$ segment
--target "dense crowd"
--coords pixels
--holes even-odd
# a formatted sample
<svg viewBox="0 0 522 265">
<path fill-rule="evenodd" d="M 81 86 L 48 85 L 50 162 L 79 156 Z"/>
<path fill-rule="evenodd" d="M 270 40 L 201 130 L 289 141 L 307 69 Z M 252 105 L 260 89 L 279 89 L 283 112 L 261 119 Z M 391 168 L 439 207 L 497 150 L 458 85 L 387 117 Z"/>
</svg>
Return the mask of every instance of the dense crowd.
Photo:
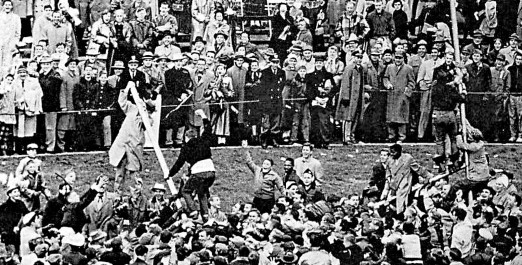
<svg viewBox="0 0 522 265">
<path fill-rule="evenodd" d="M 0 20 L 0 76 L 0 149 L 4 154 L 27 153 L 13 174 L 0 174 L 8 199 L 0 205 L 0 264 L 113 264 L 247 264 L 251 265 L 300 264 L 517 264 L 522 262 L 522 244 L 519 237 L 522 200 L 513 182 L 514 173 L 490 167 L 485 141 L 522 141 L 521 126 L 522 101 L 520 29 L 511 1 L 458 1 L 457 14 L 463 36 L 461 53 L 455 53 L 449 33 L 449 3 L 443 0 L 435 2 L 394 1 L 300 1 L 278 4 L 271 20 L 271 39 L 268 48 L 252 43 L 248 30 L 236 36 L 235 7 L 226 1 L 192 0 L 188 17 L 178 16 L 180 3 L 107 0 L 22 4 L 18 0 L 4 0 Z M 323 188 L 330 179 L 320 161 L 313 157 L 314 148 L 328 148 L 337 137 L 346 145 L 360 141 L 386 141 L 394 144 L 382 151 L 360 193 L 334 194 Z M 87 190 L 78 190 L 75 171 L 65 171 L 58 187 L 48 187 L 49 176 L 37 152 L 53 152 L 109 148 L 109 164 L 115 168 L 114 186 L 111 190 L 109 176 L 98 176 Z M 220 177 L 213 160 L 211 146 L 240 143 L 244 148 L 244 160 L 253 177 L 251 197 L 225 210 L 211 185 Z M 159 121 L 161 145 L 182 147 L 169 172 L 162 164 L 166 184 L 156 183 L 148 193 L 141 176 L 145 138 Z M 283 143 L 301 144 L 301 157 L 284 159 L 284 172 L 276 172 L 270 152 L 258 162 L 245 147 L 254 144 L 278 146 Z M 437 142 L 434 160 L 438 172 L 431 172 L 401 147 L 404 140 L 433 139 Z M 190 33 L 190 49 L 184 53 L 177 41 L 185 33 Z M 248 25 L 251 29 L 262 27 L 256 20 Z M 30 61 L 22 60 L 30 47 Z M 161 150 L 156 151 L 161 166 Z"/>
<path fill-rule="evenodd" d="M 0 149 L 3 154 L 23 153 L 27 143 L 37 142 L 42 152 L 59 152 L 76 150 L 109 149 L 125 117 L 117 103 L 118 92 L 130 81 L 136 82 L 140 95 L 156 100 L 158 94 L 163 99 L 153 106 L 160 116 L 154 119 L 160 128 L 159 139 L 162 146 L 181 146 L 185 130 L 202 127 L 201 120 L 193 113 L 201 108 L 211 120 L 216 145 L 240 145 L 243 141 L 264 146 L 307 142 L 326 149 L 333 140 L 344 143 L 388 141 L 442 141 L 436 126 L 438 102 L 431 90 L 439 82 L 433 78 L 434 69 L 443 64 L 445 55 L 453 52 L 449 30 L 449 2 L 399 1 L 297 1 L 290 6 L 284 2 L 276 6 L 270 23 L 271 35 L 269 47 L 253 44 L 249 34 L 268 24 L 262 21 L 240 22 L 237 5 L 226 1 L 191 1 L 189 18 L 178 2 L 116 1 L 102 0 L 88 3 L 61 1 L 54 3 L 36 2 L 32 4 L 4 1 L 0 18 L 2 22 L 0 109 Z M 453 58 L 456 69 L 448 72 L 457 77 L 452 86 L 468 92 L 464 98 L 469 123 L 485 133 L 488 141 L 521 142 L 519 65 L 522 61 L 516 13 L 505 1 L 462 1 L 457 2 L 457 17 L 460 24 L 462 58 Z M 177 40 L 189 34 L 190 47 L 181 47 Z"/>
<path fill-rule="evenodd" d="M 329 181 L 328 169 L 313 156 L 314 148 L 309 144 L 302 145 L 300 157 L 284 159 L 283 172 L 276 172 L 271 156 L 252 159 L 249 149 L 244 148 L 244 161 L 253 174 L 250 198 L 244 201 L 232 200 L 233 206 L 224 208 L 218 195 L 209 189 L 217 177 L 209 148 L 210 124 L 204 113 L 200 113 L 205 123 L 205 131 L 200 138 L 191 138 L 183 148 L 170 173 L 173 178 L 187 161 L 191 166 L 178 181 L 179 192 L 169 196 L 167 186 L 159 182 L 148 188 L 140 177 L 135 176 L 127 187 L 115 186 L 116 193 L 110 191 L 109 177 L 98 176 L 87 190 L 78 190 L 75 171 L 64 171 L 55 195 L 47 185 L 46 165 L 37 157 L 37 144 L 29 144 L 27 153 L 13 174 L 0 174 L 0 181 L 6 188 L 7 200 L 0 205 L 1 238 L 0 249 L 0 264 L 37 264 L 104 265 L 137 264 L 141 265 L 200 264 L 245 264 L 249 265 L 306 264 L 386 264 L 395 265 L 418 264 L 454 265 L 463 264 L 520 264 L 522 257 L 520 237 L 521 198 L 513 181 L 513 172 L 490 168 L 485 153 L 484 143 L 471 126 L 465 135 L 457 135 L 457 147 L 461 154 L 468 153 L 470 160 L 465 174 L 458 159 L 448 173 L 434 175 L 421 165 L 397 143 L 381 150 L 368 175 L 369 181 L 361 193 L 334 194 L 323 188 Z M 199 208 L 194 200 L 197 194 Z"/>
</svg>

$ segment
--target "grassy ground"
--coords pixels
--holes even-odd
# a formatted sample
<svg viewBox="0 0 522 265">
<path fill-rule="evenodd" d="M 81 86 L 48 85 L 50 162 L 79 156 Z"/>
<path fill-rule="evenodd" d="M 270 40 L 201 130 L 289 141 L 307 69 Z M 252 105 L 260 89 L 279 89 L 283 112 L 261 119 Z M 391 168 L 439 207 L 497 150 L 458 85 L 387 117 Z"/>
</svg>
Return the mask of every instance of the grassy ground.
<svg viewBox="0 0 522 265">
<path fill-rule="evenodd" d="M 342 196 L 355 192 L 360 192 L 367 185 L 373 163 L 377 159 L 379 150 L 387 146 L 358 146 L 338 147 L 331 150 L 314 149 L 314 156 L 322 162 L 325 169 L 325 176 L 326 184 L 321 187 L 325 193 L 334 194 Z M 245 164 L 244 149 L 221 149 L 213 150 L 213 155 L 217 171 L 217 180 L 211 190 L 212 193 L 217 193 L 222 199 L 225 209 L 230 209 L 231 205 L 241 200 L 251 200 L 252 188 L 252 174 Z M 95 154 L 48 156 L 42 156 L 43 164 L 43 172 L 50 176 L 55 172 L 62 172 L 69 168 L 74 168 L 78 176 L 76 189 L 81 191 L 85 190 L 95 177 L 101 174 L 106 174 L 112 177 L 115 170 L 108 164 L 108 154 Z M 515 181 L 521 186 L 519 175 L 522 170 L 521 158 L 522 146 L 491 146 L 486 149 L 490 153 L 492 166 L 496 168 L 503 168 L 515 172 Z M 249 149 L 255 162 L 260 165 L 263 158 L 271 158 L 275 161 L 277 173 L 282 173 L 282 158 L 287 157 L 300 157 L 300 147 L 265 150 L 257 148 Z M 162 181 L 161 170 L 153 152 L 145 152 L 145 167 L 141 174 L 145 183 L 146 193 L 150 194 L 149 188 L 156 182 Z M 431 158 L 435 146 L 414 146 L 404 145 L 404 151 L 412 154 L 421 164 L 432 168 Z M 20 158 L 2 158 L 0 171 L 14 171 Z M 163 151 L 169 166 L 173 164 L 179 152 L 178 150 Z M 58 181 L 54 178 L 46 177 L 55 194 Z M 0 196 L 0 201 L 6 200 L 3 192 Z"/>
</svg>

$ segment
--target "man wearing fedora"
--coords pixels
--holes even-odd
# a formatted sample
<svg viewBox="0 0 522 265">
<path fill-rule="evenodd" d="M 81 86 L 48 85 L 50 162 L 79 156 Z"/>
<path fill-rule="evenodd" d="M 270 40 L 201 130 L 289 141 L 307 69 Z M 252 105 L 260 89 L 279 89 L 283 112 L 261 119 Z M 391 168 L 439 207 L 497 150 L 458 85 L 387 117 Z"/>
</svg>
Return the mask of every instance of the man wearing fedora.
<svg viewBox="0 0 522 265">
<path fill-rule="evenodd" d="M 190 96 L 194 85 L 192 81 L 190 71 L 183 67 L 183 57 L 180 52 L 179 54 L 174 54 L 173 59 L 174 66 L 165 72 L 165 83 L 163 88 L 161 91 L 163 105 L 177 106 Z M 188 114 L 189 108 L 185 107 L 181 107 L 181 108 L 172 113 L 167 120 L 163 120 L 160 129 L 165 131 L 165 145 L 173 145 L 171 144 L 181 145 L 183 141 L 183 131 L 188 119 Z M 169 108 L 164 108 L 162 112 L 163 119 L 174 107 Z M 173 135 L 174 132 L 177 135 Z"/>
<path fill-rule="evenodd" d="M 57 112 L 60 111 L 60 93 L 62 78 L 60 74 L 55 70 L 53 70 L 51 66 L 52 60 L 49 56 L 45 56 L 40 62 L 41 71 L 38 79 L 43 92 L 42 103 L 42 108 L 45 113 L 45 127 L 46 131 L 45 142 L 47 152 L 55 152 L 57 122 L 58 118 Z"/>
<path fill-rule="evenodd" d="M 168 204 L 168 200 L 166 196 L 165 197 L 166 192 L 166 188 L 164 184 L 160 183 L 155 183 L 151 190 L 153 193 L 152 197 L 148 202 L 148 207 L 149 217 L 152 219 L 159 218 L 161 214 L 162 208 Z"/>
<path fill-rule="evenodd" d="M 402 52 L 395 52 L 395 63 L 387 66 L 383 78 L 383 83 L 386 89 L 390 91 L 387 96 L 386 120 L 388 127 L 388 141 L 393 142 L 397 141 L 401 142 L 406 139 L 406 127 L 409 122 L 410 104 L 410 100 L 412 93 L 415 88 L 415 78 L 413 72 L 413 68 L 405 63 L 405 54 Z"/>
<path fill-rule="evenodd" d="M 202 36 L 197 36 L 192 43 L 191 49 L 192 51 L 196 51 L 201 55 L 207 54 L 206 53 L 206 47 L 207 43 L 203 38 Z"/>
<path fill-rule="evenodd" d="M 215 58 L 219 58 L 223 56 L 224 57 L 225 56 L 229 58 L 232 58 L 234 54 L 233 48 L 229 46 L 226 44 L 226 40 L 227 42 L 229 36 L 224 32 L 219 31 L 215 34 L 214 35 L 214 41 L 213 46 L 216 52 Z"/>
<path fill-rule="evenodd" d="M 15 183 L 7 188 L 6 193 L 8 198 L 4 203 L 0 205 L 0 222 L 3 226 L 0 226 L 0 233 L 2 234 L 2 238 L 3 242 L 7 245 L 13 245 L 17 249 L 16 253 L 18 253 L 20 237 L 16 235 L 18 231 L 18 224 L 20 220 L 23 216 L 29 212 L 25 205 L 21 199 L 21 192 L 19 187 Z"/>
<path fill-rule="evenodd" d="M 60 96 L 60 107 L 61 111 L 69 111 L 75 109 L 74 101 L 75 87 L 80 82 L 80 77 L 77 72 L 77 68 L 78 60 L 74 59 L 69 59 L 66 64 L 67 70 L 62 74 L 63 81 L 61 85 Z M 76 129 L 75 117 L 74 114 L 67 114 L 63 113 L 58 116 L 57 137 L 57 146 L 59 149 L 59 151 L 66 151 L 65 148 L 69 149 L 67 151 L 72 150 L 72 145 L 71 141 L 68 142 L 68 146 L 66 147 L 66 132 L 70 133 Z M 68 138 L 72 138 L 69 134 Z"/>
<path fill-rule="evenodd" d="M 465 66 L 464 77 L 464 81 L 468 92 L 489 92 L 491 83 L 491 71 L 489 66 L 483 62 L 483 51 L 480 49 L 474 49 L 472 57 L 473 63 Z M 487 104 L 488 99 L 486 95 L 468 95 L 466 105 L 466 117 L 470 124 L 475 127 L 484 132 L 488 130 L 489 124 L 489 117 L 482 111 L 485 104 Z"/>
<path fill-rule="evenodd" d="M 477 29 L 473 31 L 473 35 L 472 36 L 473 38 L 472 43 L 468 44 L 469 45 L 464 46 L 463 50 L 469 50 L 473 52 L 473 51 L 477 49 L 482 51 L 483 54 L 486 53 L 487 49 L 487 45 L 486 47 L 483 42 L 483 37 L 484 37 L 481 30 Z"/>
<path fill-rule="evenodd" d="M 243 65 L 245 61 L 245 57 L 244 54 L 236 53 L 234 57 L 234 65 L 227 70 L 227 75 L 231 78 L 232 82 L 232 87 L 236 96 L 235 100 L 240 101 L 245 101 L 245 85 L 247 69 Z M 241 103 L 233 106 L 232 109 L 236 115 L 232 115 L 232 126 L 237 128 L 239 135 L 240 140 L 247 140 L 244 131 L 244 126 L 245 104 Z"/>
<path fill-rule="evenodd" d="M 106 66 L 105 63 L 99 60 L 98 59 L 99 52 L 97 50 L 93 49 L 88 49 L 86 53 L 86 57 L 87 59 L 78 63 L 78 71 L 80 76 L 83 76 L 83 73 L 86 66 L 90 66 L 94 69 L 97 69 L 99 73 L 103 70 L 106 70 Z"/>
<path fill-rule="evenodd" d="M 147 82 L 154 86 L 155 88 L 154 84 L 157 83 L 152 80 L 153 62 L 154 56 L 151 51 L 147 51 L 141 56 L 142 61 L 142 65 L 138 67 L 138 70 L 144 73 L 145 73 Z"/>
<path fill-rule="evenodd" d="M 493 141 L 498 142 L 500 141 L 501 134 L 508 126 L 504 126 L 507 122 L 507 116 L 508 94 L 511 84 L 511 74 L 506 68 L 506 57 L 502 54 L 498 54 L 496 58 L 495 65 L 491 67 L 491 92 L 499 93 L 495 95 L 488 95 L 489 101 L 489 106 L 485 110 L 490 113 L 492 120 L 488 133 L 492 135 Z M 520 68 L 518 69 L 514 69 L 514 72 L 518 72 Z"/>
<path fill-rule="evenodd" d="M 156 55 L 161 57 L 162 56 L 167 57 L 172 60 L 176 54 L 181 54 L 181 50 L 178 46 L 173 44 L 173 39 L 175 43 L 175 41 L 174 37 L 169 33 L 168 32 L 161 35 L 159 36 L 161 41 L 161 43 L 155 48 L 154 53 Z"/>
</svg>

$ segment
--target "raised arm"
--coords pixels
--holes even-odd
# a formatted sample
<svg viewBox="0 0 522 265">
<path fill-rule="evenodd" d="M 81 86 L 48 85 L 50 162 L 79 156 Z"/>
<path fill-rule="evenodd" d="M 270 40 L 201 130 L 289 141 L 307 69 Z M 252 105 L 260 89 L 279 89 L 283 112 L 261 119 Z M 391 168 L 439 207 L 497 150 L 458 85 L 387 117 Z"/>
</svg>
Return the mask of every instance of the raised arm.
<svg viewBox="0 0 522 265">
<path fill-rule="evenodd" d="M 260 169 L 260 167 L 255 164 L 252 159 L 250 152 L 247 150 L 245 150 L 245 154 L 247 165 L 252 172 L 254 173 Z M 244 145 L 243 147 L 245 147 Z"/>
</svg>

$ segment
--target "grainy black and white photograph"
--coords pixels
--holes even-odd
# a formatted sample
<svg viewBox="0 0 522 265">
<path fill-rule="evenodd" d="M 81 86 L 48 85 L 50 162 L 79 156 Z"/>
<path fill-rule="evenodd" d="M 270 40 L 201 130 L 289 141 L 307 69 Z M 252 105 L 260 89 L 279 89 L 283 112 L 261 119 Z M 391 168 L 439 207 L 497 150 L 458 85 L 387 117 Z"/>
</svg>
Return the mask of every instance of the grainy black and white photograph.
<svg viewBox="0 0 522 265">
<path fill-rule="evenodd" d="M 0 265 L 522 265 L 522 167 L 522 0 L 0 0 Z"/>
</svg>

